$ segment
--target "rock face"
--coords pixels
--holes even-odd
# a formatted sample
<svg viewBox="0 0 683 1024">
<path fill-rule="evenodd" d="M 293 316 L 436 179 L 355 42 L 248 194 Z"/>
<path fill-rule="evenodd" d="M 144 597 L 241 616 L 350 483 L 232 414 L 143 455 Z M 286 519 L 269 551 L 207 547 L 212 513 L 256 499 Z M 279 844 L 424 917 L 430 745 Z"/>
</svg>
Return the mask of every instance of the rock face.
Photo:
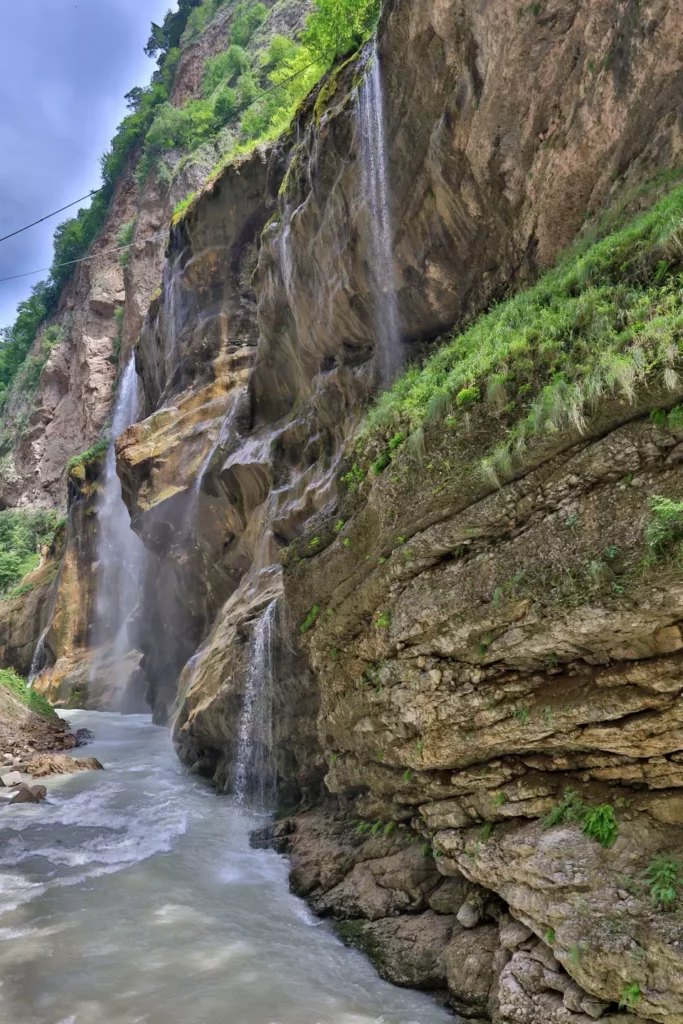
<svg viewBox="0 0 683 1024">
<path fill-rule="evenodd" d="M 302 106 L 288 134 L 225 167 L 171 229 L 160 293 L 152 298 L 161 252 L 126 269 L 125 345 L 141 333 L 135 361 L 145 390 L 145 417 L 116 440 L 118 468 L 132 524 L 151 554 L 136 630 L 156 721 L 172 720 L 177 753 L 224 792 L 236 788 L 240 742 L 258 691 L 272 714 L 260 737 L 283 807 L 326 807 L 288 819 L 260 838 L 293 857 L 292 884 L 393 982 L 437 991 L 465 1018 L 497 1024 L 616 1024 L 628 1009 L 644 1020 L 683 1024 L 681 910 L 674 897 L 666 914 L 653 891 L 652 864 L 675 874 L 683 827 L 682 711 L 683 581 L 680 561 L 648 558 L 645 536 L 652 494 L 679 501 L 683 487 L 681 419 L 663 414 L 683 398 L 675 336 L 666 384 L 607 400 L 561 428 L 533 438 L 511 470 L 492 480 L 479 471 L 482 457 L 508 438 L 509 423 L 495 401 L 481 402 L 456 431 L 439 421 L 393 452 L 390 472 L 369 469 L 382 453 L 358 428 L 381 383 L 384 357 L 420 358 L 431 343 L 550 266 L 590 214 L 634 212 L 667 185 L 680 155 L 681 0 L 546 2 L 523 7 L 506 0 L 395 0 L 385 3 L 376 41 L 337 67 Z M 84 663 L 68 651 L 52 698 L 68 700 Z M 167 214 L 152 185 L 141 215 L 151 231 Z M 378 242 L 388 245 L 394 282 L 378 281 Z M 367 181 L 386 163 L 386 210 Z M 396 294 L 398 331 L 387 330 L 387 292 Z M 179 70 L 179 96 L 195 87 L 189 63 Z"/>
</svg>

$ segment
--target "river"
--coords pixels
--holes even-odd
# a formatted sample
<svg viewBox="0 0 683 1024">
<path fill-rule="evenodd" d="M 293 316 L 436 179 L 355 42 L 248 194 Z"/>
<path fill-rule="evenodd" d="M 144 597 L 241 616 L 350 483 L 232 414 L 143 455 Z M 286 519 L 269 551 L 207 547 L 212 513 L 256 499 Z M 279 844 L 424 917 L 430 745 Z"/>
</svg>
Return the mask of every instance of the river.
<svg viewBox="0 0 683 1024">
<path fill-rule="evenodd" d="M 103 762 L 106 771 L 48 778 L 48 801 L 40 805 L 0 806 L 0 1024 L 447 1024 L 455 1019 L 428 997 L 383 983 L 362 955 L 343 946 L 325 923 L 313 918 L 305 904 L 287 891 L 287 861 L 273 852 L 250 850 L 247 833 L 260 821 L 239 811 L 228 798 L 218 798 L 204 782 L 189 775 L 176 759 L 167 730 L 153 726 L 149 717 L 78 711 L 67 714 L 73 728 L 91 728 L 96 739 L 82 752 Z"/>
</svg>

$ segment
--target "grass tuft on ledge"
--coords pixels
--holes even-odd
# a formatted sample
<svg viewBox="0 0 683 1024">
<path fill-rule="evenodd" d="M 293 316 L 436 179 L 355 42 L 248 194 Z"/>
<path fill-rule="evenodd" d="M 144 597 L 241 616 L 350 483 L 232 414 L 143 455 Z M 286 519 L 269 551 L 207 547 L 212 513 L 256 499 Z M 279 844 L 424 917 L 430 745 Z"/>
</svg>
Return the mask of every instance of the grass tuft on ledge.
<svg viewBox="0 0 683 1024">
<path fill-rule="evenodd" d="M 532 435 L 556 431 L 569 424 L 583 430 L 586 416 L 608 395 L 632 401 L 639 387 L 656 382 L 673 391 L 678 387 L 683 337 L 683 187 L 678 187 L 625 227 L 590 245 L 578 244 L 532 288 L 492 308 L 465 331 L 453 335 L 423 366 L 413 365 L 379 399 L 368 415 L 363 433 L 366 439 L 400 429 L 407 434 L 416 434 L 437 418 L 454 428 L 482 402 L 508 418 L 508 436 L 482 467 L 492 473 L 506 471 Z"/>
</svg>

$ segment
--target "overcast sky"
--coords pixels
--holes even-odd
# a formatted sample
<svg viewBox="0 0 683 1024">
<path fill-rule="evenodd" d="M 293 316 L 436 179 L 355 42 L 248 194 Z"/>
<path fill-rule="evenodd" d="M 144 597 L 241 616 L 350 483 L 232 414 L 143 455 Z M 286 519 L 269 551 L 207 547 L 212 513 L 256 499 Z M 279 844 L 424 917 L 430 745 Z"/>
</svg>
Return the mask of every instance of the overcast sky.
<svg viewBox="0 0 683 1024">
<path fill-rule="evenodd" d="M 123 96 L 135 85 L 147 84 L 156 65 L 143 54 L 152 21 L 160 22 L 167 9 L 176 7 L 176 0 L 5 0 L 0 41 L 0 237 L 88 193 L 100 184 L 99 161 L 127 110 Z M 52 234 L 57 224 L 77 211 L 76 207 L 11 240 L 0 243 L 0 278 L 48 266 L 52 258 Z M 0 285 L 0 327 L 13 322 L 17 303 L 28 296 L 32 286 L 47 275 L 41 274 Z"/>
</svg>

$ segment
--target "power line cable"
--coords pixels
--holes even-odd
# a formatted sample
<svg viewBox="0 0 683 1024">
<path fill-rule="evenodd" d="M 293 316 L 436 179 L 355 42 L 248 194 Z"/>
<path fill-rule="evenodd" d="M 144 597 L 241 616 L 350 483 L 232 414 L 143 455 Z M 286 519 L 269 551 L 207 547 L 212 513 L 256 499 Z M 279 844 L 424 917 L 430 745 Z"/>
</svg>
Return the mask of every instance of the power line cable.
<svg viewBox="0 0 683 1024">
<path fill-rule="evenodd" d="M 84 201 L 98 194 L 103 189 L 91 190 L 86 196 L 82 197 L 43 217 L 7 235 L 0 238 L 0 243 L 30 229 L 31 228 Z"/>
<path fill-rule="evenodd" d="M 100 258 L 104 256 L 127 250 L 165 237 L 165 230 L 150 238 L 137 240 L 129 244 L 113 248 L 74 260 L 68 261 L 45 268 L 0 279 L 0 283 L 17 279 L 39 273 L 48 272 L 53 269 L 74 265 Z M 163 227 L 167 228 L 170 226 L 170 222 Z"/>
<path fill-rule="evenodd" d="M 147 239 L 135 241 L 127 245 L 117 247 L 88 256 L 28 272 L 3 278 L 0 278 L 0 284 L 40 273 L 46 273 L 52 270 L 87 262 L 104 256 L 119 252 L 153 241 L 163 237 L 163 232 L 157 235 Z M 233 118 L 237 117 L 251 106 L 282 86 L 287 84 L 324 59 L 329 59 L 329 56 L 321 53 L 317 58 L 283 81 L 275 84 L 261 93 L 248 103 L 236 109 L 233 114 Z M 69 205 L 72 206 L 88 197 L 88 196 Z M 26 230 L 34 225 L 29 225 L 20 231 Z M 102 190 L 97 190 L 88 195 L 93 195 Z M 165 227 L 171 226 L 169 222 Z M 36 220 L 36 224 L 41 222 Z"/>
</svg>

